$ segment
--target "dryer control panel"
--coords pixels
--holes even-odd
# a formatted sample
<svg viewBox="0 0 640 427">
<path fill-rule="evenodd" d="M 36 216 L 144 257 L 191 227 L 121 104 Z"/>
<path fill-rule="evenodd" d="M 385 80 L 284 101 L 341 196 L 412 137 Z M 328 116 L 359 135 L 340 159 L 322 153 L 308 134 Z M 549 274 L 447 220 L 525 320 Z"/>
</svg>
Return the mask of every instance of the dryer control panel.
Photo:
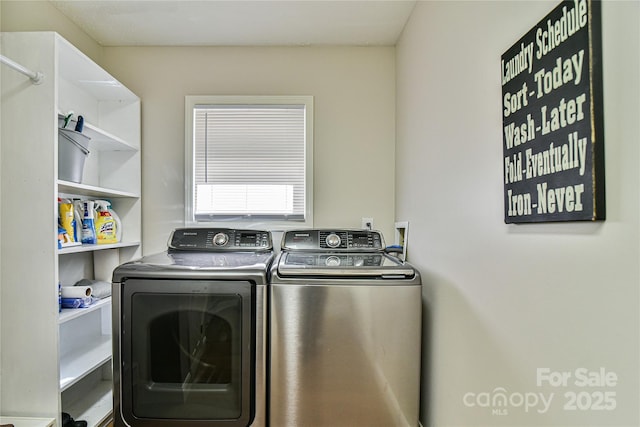
<svg viewBox="0 0 640 427">
<path fill-rule="evenodd" d="M 170 238 L 168 247 L 170 251 L 241 251 L 272 250 L 272 240 L 270 231 L 254 230 L 243 230 L 223 228 L 181 228 L 174 231 Z"/>
<path fill-rule="evenodd" d="M 324 251 L 347 251 L 358 252 L 383 251 L 384 247 L 384 239 L 379 231 L 363 230 L 322 229 L 314 230 L 301 230 L 287 231 L 283 236 L 281 248 L 284 250 L 301 250 Z"/>
</svg>

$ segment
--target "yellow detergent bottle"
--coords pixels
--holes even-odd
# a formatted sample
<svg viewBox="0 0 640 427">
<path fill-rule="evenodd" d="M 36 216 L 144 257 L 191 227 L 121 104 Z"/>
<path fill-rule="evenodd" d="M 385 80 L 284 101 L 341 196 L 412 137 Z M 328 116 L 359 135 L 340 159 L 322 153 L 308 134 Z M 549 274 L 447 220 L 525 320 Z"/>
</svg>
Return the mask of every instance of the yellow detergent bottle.
<svg viewBox="0 0 640 427">
<path fill-rule="evenodd" d="M 59 203 L 59 216 L 60 224 L 66 231 L 69 238 L 72 243 L 78 241 L 76 236 L 75 229 L 75 224 L 74 205 L 72 201 L 67 199 L 62 199 Z"/>
<path fill-rule="evenodd" d="M 117 223 L 109 209 L 109 202 L 102 200 L 95 200 L 95 225 L 97 241 L 98 244 L 109 244 L 118 242 L 117 235 Z"/>
</svg>

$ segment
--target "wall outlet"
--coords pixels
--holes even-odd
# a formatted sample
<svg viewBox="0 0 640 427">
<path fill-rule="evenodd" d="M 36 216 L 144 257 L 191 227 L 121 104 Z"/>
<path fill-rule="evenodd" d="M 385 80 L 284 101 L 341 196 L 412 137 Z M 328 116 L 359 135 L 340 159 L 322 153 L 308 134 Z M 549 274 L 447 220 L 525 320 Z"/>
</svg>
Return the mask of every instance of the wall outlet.
<svg viewBox="0 0 640 427">
<path fill-rule="evenodd" d="M 407 253 L 409 224 L 406 220 L 402 222 L 395 222 L 395 240 L 394 244 L 402 247 L 402 253 L 399 258 L 403 261 L 406 261 Z"/>
<path fill-rule="evenodd" d="M 369 217 L 362 217 L 362 223 L 361 228 L 364 229 L 373 230 L 374 226 L 374 222 L 373 218 Z"/>
</svg>

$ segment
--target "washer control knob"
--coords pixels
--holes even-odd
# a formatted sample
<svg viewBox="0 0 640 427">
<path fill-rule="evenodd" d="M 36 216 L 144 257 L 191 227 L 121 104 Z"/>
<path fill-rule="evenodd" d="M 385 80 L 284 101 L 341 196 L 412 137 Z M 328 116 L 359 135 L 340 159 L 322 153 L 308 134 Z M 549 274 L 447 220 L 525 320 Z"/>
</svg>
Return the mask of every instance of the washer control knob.
<svg viewBox="0 0 640 427">
<path fill-rule="evenodd" d="M 340 258 L 336 256 L 328 256 L 325 261 L 325 265 L 329 267 L 336 267 L 340 266 L 341 262 Z"/>
<path fill-rule="evenodd" d="M 340 238 L 337 234 L 333 233 L 331 233 L 326 237 L 325 242 L 326 243 L 328 247 L 333 248 L 339 247 L 341 243 L 341 239 Z"/>
<path fill-rule="evenodd" d="M 217 233 L 213 238 L 213 242 L 215 246 L 224 246 L 229 240 L 229 238 L 227 234 L 223 233 Z"/>
</svg>

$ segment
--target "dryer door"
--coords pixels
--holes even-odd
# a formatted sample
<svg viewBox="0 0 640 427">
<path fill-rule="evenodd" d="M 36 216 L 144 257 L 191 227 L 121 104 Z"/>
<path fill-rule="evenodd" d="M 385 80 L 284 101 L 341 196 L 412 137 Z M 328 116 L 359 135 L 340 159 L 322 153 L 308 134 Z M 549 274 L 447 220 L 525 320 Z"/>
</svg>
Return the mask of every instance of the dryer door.
<svg viewBox="0 0 640 427">
<path fill-rule="evenodd" d="M 240 281 L 172 280 L 131 279 L 124 282 L 122 302 L 123 313 L 121 337 L 122 349 L 121 407 L 124 420 L 131 426 L 197 426 L 206 421 L 208 426 L 248 426 L 253 416 L 252 410 L 253 382 L 255 371 L 253 342 L 254 343 L 253 311 L 255 306 L 255 289 L 250 282 Z"/>
</svg>

